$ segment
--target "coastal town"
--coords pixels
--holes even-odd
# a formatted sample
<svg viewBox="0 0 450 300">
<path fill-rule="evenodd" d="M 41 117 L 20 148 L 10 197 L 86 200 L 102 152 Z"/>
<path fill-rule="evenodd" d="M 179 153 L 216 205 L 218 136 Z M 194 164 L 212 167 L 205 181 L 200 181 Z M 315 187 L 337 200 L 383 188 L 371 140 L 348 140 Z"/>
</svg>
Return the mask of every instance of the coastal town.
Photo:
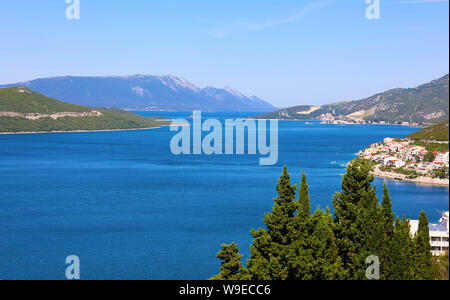
<svg viewBox="0 0 450 300">
<path fill-rule="evenodd" d="M 396 122 L 392 121 L 392 122 L 385 121 L 379 120 L 381 121 L 375 121 L 367 120 L 361 116 L 365 111 L 358 112 L 345 116 L 334 116 L 330 113 L 320 115 L 318 118 L 323 124 L 329 124 L 352 125 L 398 125 L 412 127 L 421 127 L 423 124 L 415 122 L 400 121 Z"/>
<path fill-rule="evenodd" d="M 357 155 L 362 158 L 372 161 L 374 165 L 373 174 L 376 176 L 405 181 L 417 182 L 418 183 L 440 185 L 449 185 L 449 150 L 439 151 L 433 151 L 428 148 L 427 143 L 423 142 L 423 145 L 418 145 L 417 141 L 413 140 L 387 137 L 382 143 L 376 143 L 361 151 Z M 448 142 L 435 142 L 434 144 L 442 145 L 448 149 Z"/>
</svg>

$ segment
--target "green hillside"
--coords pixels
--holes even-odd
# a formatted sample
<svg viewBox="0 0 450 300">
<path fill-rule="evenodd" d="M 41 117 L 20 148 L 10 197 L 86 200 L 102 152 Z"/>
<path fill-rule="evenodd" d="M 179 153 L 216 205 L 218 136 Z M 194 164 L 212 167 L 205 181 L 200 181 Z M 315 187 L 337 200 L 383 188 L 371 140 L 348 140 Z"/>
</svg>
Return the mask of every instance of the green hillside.
<svg viewBox="0 0 450 300">
<path fill-rule="evenodd" d="M 337 107 L 333 107 L 336 115 L 349 115 L 356 112 L 364 111 L 368 114 L 363 118 L 367 121 L 406 122 L 431 123 L 439 123 L 448 119 L 449 113 L 449 74 L 443 77 L 426 84 L 414 88 L 400 89 L 400 88 L 387 91 L 359 101 L 354 101 Z"/>
<path fill-rule="evenodd" d="M 10 88 L 0 89 L 0 132 L 8 133 L 17 132 L 39 132 L 58 131 L 99 130 L 135 129 L 157 127 L 161 124 L 154 118 L 150 118 L 116 109 L 98 108 L 97 109 L 69 104 L 50 98 L 26 88 L 20 87 L 12 87 Z M 74 113 L 80 116 L 64 116 L 57 118 L 52 118 L 49 116 L 56 113 Z M 34 120 L 26 117 L 31 114 L 39 114 L 41 118 Z M 99 111 L 99 115 L 91 116 L 84 116 L 83 114 Z"/>
<path fill-rule="evenodd" d="M 262 119 L 299 120 L 315 120 L 332 119 L 349 120 L 362 119 L 367 122 L 378 122 L 399 123 L 406 122 L 426 124 L 437 124 L 449 119 L 449 74 L 445 76 L 426 84 L 413 88 L 400 89 L 400 88 L 387 91 L 362 100 L 341 102 L 325 105 L 314 111 L 309 114 L 300 113 L 312 107 L 306 105 L 287 108 L 266 114 L 253 117 Z"/>
<path fill-rule="evenodd" d="M 449 121 L 445 121 L 447 122 L 442 123 L 429 127 L 423 129 L 419 131 L 408 136 L 408 138 L 415 140 L 439 141 L 449 141 Z"/>
<path fill-rule="evenodd" d="M 88 112 L 93 110 L 91 108 L 69 104 L 48 97 L 24 87 L 12 87 L 10 88 L 0 89 L 0 112 L 9 112 L 32 113 L 50 114 L 58 112 Z"/>
<path fill-rule="evenodd" d="M 317 110 L 311 113 L 305 113 L 315 108 L 315 106 L 303 105 L 299 106 L 291 107 L 260 115 L 255 116 L 250 118 L 255 119 L 268 119 L 291 120 L 316 120 L 319 116 L 323 114 L 330 113 L 332 110 L 322 107 Z"/>
</svg>

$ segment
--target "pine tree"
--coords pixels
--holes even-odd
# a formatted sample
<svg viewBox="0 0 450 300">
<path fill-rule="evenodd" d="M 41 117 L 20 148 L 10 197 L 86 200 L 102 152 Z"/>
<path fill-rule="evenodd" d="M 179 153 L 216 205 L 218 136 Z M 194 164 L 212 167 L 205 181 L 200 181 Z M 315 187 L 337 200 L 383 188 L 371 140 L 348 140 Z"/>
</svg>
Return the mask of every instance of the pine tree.
<svg viewBox="0 0 450 300">
<path fill-rule="evenodd" d="M 434 279 L 432 260 L 428 218 L 423 210 L 419 217 L 419 225 L 418 230 L 414 238 L 414 242 L 415 256 L 414 258 L 416 267 L 415 276 L 415 280 L 430 280 Z"/>
<path fill-rule="evenodd" d="M 254 280 L 286 280 L 289 276 L 288 258 L 289 248 L 292 243 L 293 234 L 295 225 L 294 220 L 296 209 L 295 199 L 297 186 L 291 184 L 289 175 L 286 165 L 276 187 L 278 193 L 278 197 L 274 199 L 274 205 L 271 213 L 265 214 L 264 222 L 267 229 L 260 228 L 257 232 L 254 228 L 251 232 L 254 239 L 253 243 L 250 248 L 251 256 L 248 262 L 248 268 Z"/>
<path fill-rule="evenodd" d="M 364 160 L 356 159 L 350 164 L 342 181 L 342 192 L 338 193 L 334 196 L 333 202 L 335 217 L 335 233 L 339 254 L 346 270 L 348 270 L 348 279 L 365 279 L 365 273 L 366 267 L 365 262 L 367 256 L 374 255 L 379 255 L 380 239 L 378 229 L 381 215 L 378 208 L 378 199 L 376 195 L 376 188 L 371 185 L 374 179 L 370 173 L 371 167 L 369 163 Z"/>
<path fill-rule="evenodd" d="M 241 262 L 242 255 L 239 254 L 238 244 L 233 243 L 229 245 L 224 244 L 221 251 L 217 254 L 217 258 L 223 261 L 220 270 L 220 274 L 213 277 L 209 280 L 250 280 L 250 276 L 248 272 L 244 267 Z"/>
</svg>

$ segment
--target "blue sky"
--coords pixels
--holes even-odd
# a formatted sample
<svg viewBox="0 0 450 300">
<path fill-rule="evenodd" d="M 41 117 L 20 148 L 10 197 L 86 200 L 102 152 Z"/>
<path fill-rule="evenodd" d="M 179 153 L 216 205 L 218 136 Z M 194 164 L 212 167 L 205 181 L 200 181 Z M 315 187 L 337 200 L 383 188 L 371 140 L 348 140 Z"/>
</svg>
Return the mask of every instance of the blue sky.
<svg viewBox="0 0 450 300">
<path fill-rule="evenodd" d="M 65 18 L 66 0 L 16 0 L 2 2 L 0 12 L 0 83 L 10 83 L 44 77 L 67 75 L 95 76 L 100 75 L 169 74 L 183 77 L 201 87 L 212 86 L 219 87 L 230 86 L 248 95 L 256 95 L 279 107 L 306 104 L 322 104 L 339 101 L 360 99 L 394 87 L 410 87 L 432 80 L 449 72 L 449 0 L 381 0 L 381 20 L 367 20 L 365 13 L 367 5 L 364 0 L 316 0 L 307 1 L 231 0 L 223 1 L 201 0 L 130 0 L 126 1 L 106 0 L 81 0 L 81 20 L 71 22 Z"/>
</svg>

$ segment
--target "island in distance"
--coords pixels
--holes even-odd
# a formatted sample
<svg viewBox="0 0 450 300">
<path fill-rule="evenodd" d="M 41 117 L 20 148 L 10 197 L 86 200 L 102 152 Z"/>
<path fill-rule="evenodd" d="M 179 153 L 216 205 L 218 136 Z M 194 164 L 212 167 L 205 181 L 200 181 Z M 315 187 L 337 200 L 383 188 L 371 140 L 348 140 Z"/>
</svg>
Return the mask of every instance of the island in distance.
<svg viewBox="0 0 450 300">
<path fill-rule="evenodd" d="M 201 89 L 183 78 L 167 75 L 158 76 L 138 75 L 131 76 L 89 77 L 76 77 L 70 76 L 38 79 L 30 81 L 5 85 L 0 85 L 0 89 L 15 86 L 24 86 L 50 97 L 73 104 L 95 107 L 111 107 L 132 110 L 148 110 L 191 111 L 195 110 L 212 111 L 272 111 L 277 109 L 269 103 L 254 96 L 248 97 L 231 88 L 220 89 L 209 87 Z"/>
<path fill-rule="evenodd" d="M 161 126 L 163 121 L 168 121 L 158 117 L 150 118 L 122 110 L 111 108 L 93 108 L 65 103 L 48 97 L 24 87 L 13 87 L 0 89 L 0 133 L 54 132 L 120 130 L 139 129 L 155 128 Z"/>
<path fill-rule="evenodd" d="M 318 106 L 311 106 L 307 105 L 292 107 L 253 117 L 255 119 L 303 120 L 309 121 L 313 120 L 331 123 L 357 124 L 374 123 L 383 124 L 424 125 L 438 124 L 449 119 L 449 76 L 448 74 L 443 77 L 426 84 L 414 88 L 402 89 L 395 89 L 380 93 L 366 99 L 355 101 L 348 101 Z"/>
</svg>

